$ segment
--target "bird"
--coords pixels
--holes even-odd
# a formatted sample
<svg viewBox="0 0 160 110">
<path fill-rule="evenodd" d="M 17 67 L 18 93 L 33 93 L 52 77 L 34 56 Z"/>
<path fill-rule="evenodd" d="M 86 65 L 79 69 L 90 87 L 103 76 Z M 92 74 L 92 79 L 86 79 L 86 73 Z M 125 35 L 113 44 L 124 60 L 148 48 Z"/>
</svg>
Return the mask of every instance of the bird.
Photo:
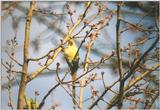
<svg viewBox="0 0 160 110">
<path fill-rule="evenodd" d="M 72 93 L 73 95 L 72 100 L 75 107 L 76 104 L 76 99 L 75 101 L 76 97 L 76 91 L 75 84 L 74 80 L 75 81 L 77 77 L 77 73 L 79 62 L 79 57 L 78 50 L 77 46 L 75 42 L 72 38 L 70 38 L 67 43 L 67 47 L 65 48 L 64 49 L 64 56 L 68 65 L 70 69 L 72 80 L 73 81 L 72 84 Z"/>
</svg>

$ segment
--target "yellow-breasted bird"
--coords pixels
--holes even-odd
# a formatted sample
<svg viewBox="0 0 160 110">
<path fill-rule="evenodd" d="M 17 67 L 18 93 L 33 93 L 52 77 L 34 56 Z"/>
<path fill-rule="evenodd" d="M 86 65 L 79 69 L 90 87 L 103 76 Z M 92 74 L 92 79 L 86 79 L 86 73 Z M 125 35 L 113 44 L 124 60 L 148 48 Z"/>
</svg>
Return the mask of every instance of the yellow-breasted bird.
<svg viewBox="0 0 160 110">
<path fill-rule="evenodd" d="M 77 74 L 76 73 L 78 69 L 79 57 L 78 52 L 77 54 L 78 49 L 73 39 L 70 39 L 67 44 L 68 44 L 66 48 L 64 48 L 64 55 L 70 69 L 71 73 L 72 81 L 73 81 L 77 78 Z M 76 93 L 75 86 L 75 82 L 71 83 L 73 84 L 72 89 L 73 98 L 72 99 L 74 106 L 76 105 L 75 98 L 76 100 Z"/>
</svg>

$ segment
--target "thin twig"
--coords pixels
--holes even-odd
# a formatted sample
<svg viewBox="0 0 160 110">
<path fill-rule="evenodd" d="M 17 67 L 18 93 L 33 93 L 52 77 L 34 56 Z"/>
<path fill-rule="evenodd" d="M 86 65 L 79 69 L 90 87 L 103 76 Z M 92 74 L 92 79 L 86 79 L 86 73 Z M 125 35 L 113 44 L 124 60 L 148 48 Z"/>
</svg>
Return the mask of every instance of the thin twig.
<svg viewBox="0 0 160 110">
<path fill-rule="evenodd" d="M 158 32 L 160 30 L 151 29 L 147 29 L 141 26 L 136 25 L 125 20 L 121 18 L 120 17 L 120 21 L 121 21 L 130 25 L 134 27 L 136 28 L 134 29 L 136 29 L 143 32 L 154 32 L 152 31 Z"/>
<path fill-rule="evenodd" d="M 54 90 L 60 85 L 60 82 L 59 82 L 54 86 L 52 87 L 42 99 L 42 100 L 39 105 L 38 108 L 39 109 L 40 109 L 44 106 L 45 102 L 45 101 L 47 98 L 52 92 Z M 65 74 L 61 81 L 63 81 L 65 78 L 67 74 Z"/>
<path fill-rule="evenodd" d="M 111 57 L 115 55 L 113 54 L 112 54 L 106 58 L 102 58 L 94 67 L 88 70 L 77 78 L 77 79 L 74 80 L 74 82 L 78 80 L 92 71 L 96 68 L 100 66 L 102 63 L 102 62 L 106 62 L 104 61 L 111 59 L 109 58 L 113 58 Z M 70 81 L 62 82 L 63 84 L 67 84 L 73 82 L 72 80 Z"/>
<path fill-rule="evenodd" d="M 72 98 L 79 108 L 80 108 L 78 103 L 75 98 L 74 96 L 73 98 L 73 94 L 71 95 L 67 89 L 66 91 L 66 89 L 61 82 L 62 82 L 58 74 L 59 67 L 59 63 L 57 63 L 57 66 L 56 73 L 58 80 L 59 85 L 60 84 L 63 89 L 64 87 L 64 89 Z"/>
<path fill-rule="evenodd" d="M 90 109 L 94 109 L 92 108 L 98 104 L 98 103 L 103 97 L 107 92 L 109 89 L 110 91 L 110 87 L 111 88 L 120 81 L 119 80 L 119 79 L 116 81 L 108 87 L 106 87 L 106 88 L 99 97 L 89 108 Z"/>
<path fill-rule="evenodd" d="M 21 64 L 13 57 L 6 51 L 7 55 L 16 63 L 20 66 L 22 67 L 22 64 Z"/>
<path fill-rule="evenodd" d="M 1 64 L 8 70 L 9 70 L 14 73 L 18 73 L 23 74 L 23 72 L 21 71 L 10 70 L 9 67 L 7 67 L 2 61 Z"/>
</svg>

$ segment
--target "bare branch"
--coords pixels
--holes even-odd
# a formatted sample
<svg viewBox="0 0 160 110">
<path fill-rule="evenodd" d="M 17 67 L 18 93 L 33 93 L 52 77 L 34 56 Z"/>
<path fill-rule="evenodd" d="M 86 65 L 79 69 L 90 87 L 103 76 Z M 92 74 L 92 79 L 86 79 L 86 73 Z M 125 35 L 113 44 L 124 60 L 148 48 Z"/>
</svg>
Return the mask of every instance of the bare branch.
<svg viewBox="0 0 160 110">
<path fill-rule="evenodd" d="M 45 69 L 51 64 L 52 64 L 52 63 L 58 55 L 62 50 L 62 48 L 58 48 L 55 52 L 53 56 L 52 55 L 51 59 L 48 60 L 47 64 L 40 68 L 29 76 L 27 82 L 29 82 L 36 77 Z M 78 25 L 83 21 L 85 16 L 86 16 L 86 13 L 91 4 L 89 4 L 86 8 L 82 16 L 81 14 L 78 19 L 75 23 L 74 25 L 69 31 L 67 35 L 63 41 L 64 44 L 71 36 L 71 35 L 75 29 L 75 27 L 76 29 Z"/>
<path fill-rule="evenodd" d="M 124 87 L 124 81 L 122 80 L 123 78 L 123 67 L 121 53 L 120 48 L 121 50 L 120 43 L 120 7 L 122 6 L 119 6 L 123 3 L 118 3 L 117 8 L 117 17 L 116 32 L 116 43 L 117 51 L 118 65 L 120 80 L 119 92 L 120 96 L 118 106 L 119 109 L 121 109 L 123 105 L 123 95 L 124 89 L 123 91 Z"/>
<path fill-rule="evenodd" d="M 26 86 L 27 76 L 28 62 L 29 54 L 29 50 L 30 34 L 30 27 L 32 18 L 33 12 L 35 8 L 35 2 L 32 1 L 30 4 L 30 6 L 27 16 L 26 22 L 25 33 L 24 47 L 24 51 L 23 55 L 24 53 L 24 57 L 23 70 L 22 68 L 23 73 L 24 73 L 26 74 L 22 74 L 20 86 L 19 90 L 18 101 L 17 108 L 19 109 L 23 109 L 24 103 L 24 98 Z"/>
</svg>

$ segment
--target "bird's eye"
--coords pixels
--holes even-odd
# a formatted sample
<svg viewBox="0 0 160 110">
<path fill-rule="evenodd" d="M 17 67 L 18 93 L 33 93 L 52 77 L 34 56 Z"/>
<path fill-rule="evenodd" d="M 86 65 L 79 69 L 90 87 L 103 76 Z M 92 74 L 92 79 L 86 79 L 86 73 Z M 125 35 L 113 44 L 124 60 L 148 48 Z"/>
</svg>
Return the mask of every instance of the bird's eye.
<svg viewBox="0 0 160 110">
<path fill-rule="evenodd" d="M 72 43 L 74 42 L 70 41 L 69 40 L 68 45 L 72 46 L 74 44 Z"/>
</svg>

